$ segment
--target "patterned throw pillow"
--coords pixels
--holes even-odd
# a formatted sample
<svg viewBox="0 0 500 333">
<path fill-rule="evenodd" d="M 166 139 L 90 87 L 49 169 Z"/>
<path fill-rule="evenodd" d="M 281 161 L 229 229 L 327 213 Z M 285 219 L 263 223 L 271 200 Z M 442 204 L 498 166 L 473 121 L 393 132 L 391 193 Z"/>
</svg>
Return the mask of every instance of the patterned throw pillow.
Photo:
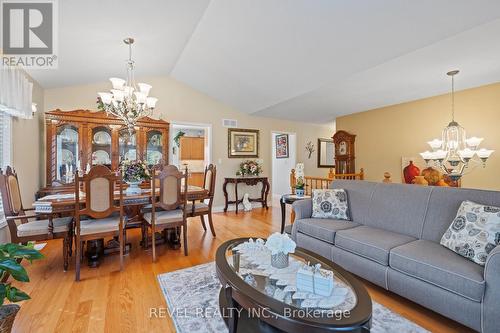
<svg viewBox="0 0 500 333">
<path fill-rule="evenodd" d="M 463 201 L 454 220 L 442 237 L 440 244 L 476 263 L 484 266 L 488 255 L 500 242 L 500 208 L 478 204 L 470 201 Z"/>
<path fill-rule="evenodd" d="M 317 218 L 324 218 L 344 220 L 350 220 L 348 203 L 346 190 L 341 189 L 314 189 L 312 193 L 313 210 L 312 217 Z"/>
</svg>

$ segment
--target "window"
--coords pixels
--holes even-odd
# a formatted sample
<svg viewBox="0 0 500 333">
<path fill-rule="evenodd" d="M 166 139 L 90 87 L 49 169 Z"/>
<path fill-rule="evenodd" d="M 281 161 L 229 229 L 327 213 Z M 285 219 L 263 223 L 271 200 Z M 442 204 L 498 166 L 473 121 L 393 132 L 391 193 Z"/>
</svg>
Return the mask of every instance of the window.
<svg viewBox="0 0 500 333">
<path fill-rule="evenodd" d="M 8 115 L 0 111 L 0 166 L 4 171 L 6 166 L 11 164 L 11 116 Z M 3 210 L 2 200 L 0 200 L 0 227 L 5 225 Z"/>
</svg>

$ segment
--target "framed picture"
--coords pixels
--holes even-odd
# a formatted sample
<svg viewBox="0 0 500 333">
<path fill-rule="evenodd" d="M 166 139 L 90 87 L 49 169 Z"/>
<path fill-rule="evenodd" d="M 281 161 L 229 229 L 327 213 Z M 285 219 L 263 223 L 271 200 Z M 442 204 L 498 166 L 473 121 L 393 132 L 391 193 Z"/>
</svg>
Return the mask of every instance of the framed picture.
<svg viewBox="0 0 500 333">
<path fill-rule="evenodd" d="M 276 158 L 288 158 L 289 156 L 289 143 L 288 138 L 289 140 L 288 134 L 278 134 L 280 135 L 276 135 L 275 139 L 276 143 Z"/>
<path fill-rule="evenodd" d="M 259 130 L 230 128 L 228 130 L 228 158 L 257 158 L 259 155 Z"/>
</svg>

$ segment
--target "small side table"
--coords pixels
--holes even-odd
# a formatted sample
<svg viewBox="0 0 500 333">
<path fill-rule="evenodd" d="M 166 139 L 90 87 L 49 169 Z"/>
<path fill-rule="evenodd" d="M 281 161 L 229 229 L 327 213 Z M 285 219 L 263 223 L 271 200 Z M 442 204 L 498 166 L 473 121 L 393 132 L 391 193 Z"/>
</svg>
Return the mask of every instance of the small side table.
<svg viewBox="0 0 500 333">
<path fill-rule="evenodd" d="M 258 183 L 262 183 L 262 187 L 261 192 L 259 198 L 249 198 L 249 202 L 260 202 L 262 205 L 262 207 L 268 209 L 267 200 L 268 195 L 270 188 L 270 184 L 267 177 L 251 176 L 237 176 L 233 177 L 225 177 L 223 185 L 223 191 L 225 199 L 225 203 L 224 212 L 227 212 L 229 204 L 235 204 L 235 211 L 238 215 L 238 207 L 239 203 L 243 202 L 243 199 L 238 199 L 238 184 L 243 183 L 249 186 L 254 186 L 258 184 Z M 227 189 L 227 185 L 231 183 L 234 184 L 234 188 L 235 200 L 233 201 L 229 200 Z"/>
<path fill-rule="evenodd" d="M 296 201 L 302 200 L 305 199 L 309 199 L 312 197 L 307 195 L 302 196 L 298 196 L 294 194 L 286 194 L 282 196 L 280 200 L 281 210 L 282 219 L 281 224 L 281 233 L 285 232 L 284 231 L 285 226 L 286 204 L 292 204 Z M 294 221 L 294 213 L 292 209 L 292 217 L 290 222 L 293 223 Z"/>
</svg>

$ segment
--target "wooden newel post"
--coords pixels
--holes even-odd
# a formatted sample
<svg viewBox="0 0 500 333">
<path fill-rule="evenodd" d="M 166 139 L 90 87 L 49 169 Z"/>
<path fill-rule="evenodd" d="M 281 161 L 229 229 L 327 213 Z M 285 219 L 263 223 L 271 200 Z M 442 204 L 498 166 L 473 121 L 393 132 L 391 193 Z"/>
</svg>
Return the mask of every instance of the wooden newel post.
<svg viewBox="0 0 500 333">
<path fill-rule="evenodd" d="M 291 193 L 294 194 L 295 194 L 296 179 L 295 174 L 295 169 L 292 169 L 290 175 L 290 181 Z"/>
</svg>

